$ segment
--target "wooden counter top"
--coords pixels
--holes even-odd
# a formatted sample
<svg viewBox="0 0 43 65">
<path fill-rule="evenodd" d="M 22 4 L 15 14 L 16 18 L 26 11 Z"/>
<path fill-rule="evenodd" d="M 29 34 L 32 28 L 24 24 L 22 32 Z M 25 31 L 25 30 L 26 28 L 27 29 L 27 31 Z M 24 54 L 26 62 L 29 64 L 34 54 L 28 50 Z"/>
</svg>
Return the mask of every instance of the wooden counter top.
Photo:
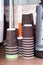
<svg viewBox="0 0 43 65">
<path fill-rule="evenodd" d="M 0 65 L 43 65 L 43 59 L 38 58 L 34 57 L 33 59 L 26 60 L 22 58 L 19 58 L 15 60 L 9 60 L 5 59 L 5 52 L 4 47 L 1 47 L 0 52 Z"/>
</svg>

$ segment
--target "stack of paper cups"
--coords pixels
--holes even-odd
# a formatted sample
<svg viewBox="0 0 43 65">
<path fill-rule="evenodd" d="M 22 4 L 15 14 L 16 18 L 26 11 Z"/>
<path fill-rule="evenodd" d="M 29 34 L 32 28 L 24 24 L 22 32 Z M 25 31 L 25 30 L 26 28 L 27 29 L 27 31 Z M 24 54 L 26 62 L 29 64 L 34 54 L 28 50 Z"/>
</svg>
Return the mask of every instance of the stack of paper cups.
<svg viewBox="0 0 43 65">
<path fill-rule="evenodd" d="M 24 24 L 23 29 L 23 58 L 28 59 L 30 59 L 34 57 L 34 39 L 33 32 L 33 28 L 32 24 Z"/>
<path fill-rule="evenodd" d="M 23 38 L 21 37 L 17 37 L 18 41 L 18 48 L 19 46 L 18 53 L 19 51 L 19 56 L 22 56 L 22 50 L 23 52 L 22 46 L 22 42 Z"/>
<path fill-rule="evenodd" d="M 9 59 L 14 59 L 18 58 L 18 49 L 17 40 L 16 33 L 16 29 L 12 28 L 13 29 L 8 28 L 10 29 L 7 29 L 7 33 L 6 46 L 6 50 L 5 48 L 6 52 L 6 58 Z"/>
<path fill-rule="evenodd" d="M 22 17 L 22 34 L 23 32 L 23 25 L 26 24 L 32 24 L 34 28 L 33 16 L 33 14 L 31 13 L 29 14 L 23 14 Z"/>
</svg>

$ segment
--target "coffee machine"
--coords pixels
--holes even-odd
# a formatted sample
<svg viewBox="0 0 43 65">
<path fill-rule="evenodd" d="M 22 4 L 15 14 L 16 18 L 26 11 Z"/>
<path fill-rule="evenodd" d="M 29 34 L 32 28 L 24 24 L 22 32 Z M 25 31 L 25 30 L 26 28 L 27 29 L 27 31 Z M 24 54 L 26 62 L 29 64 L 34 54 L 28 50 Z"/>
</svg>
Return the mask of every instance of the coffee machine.
<svg viewBox="0 0 43 65">
<path fill-rule="evenodd" d="M 35 55 L 38 57 L 43 58 L 43 0 L 41 0 L 41 2 L 36 8 L 36 14 L 37 12 L 36 21 L 36 40 L 35 51 Z"/>
</svg>

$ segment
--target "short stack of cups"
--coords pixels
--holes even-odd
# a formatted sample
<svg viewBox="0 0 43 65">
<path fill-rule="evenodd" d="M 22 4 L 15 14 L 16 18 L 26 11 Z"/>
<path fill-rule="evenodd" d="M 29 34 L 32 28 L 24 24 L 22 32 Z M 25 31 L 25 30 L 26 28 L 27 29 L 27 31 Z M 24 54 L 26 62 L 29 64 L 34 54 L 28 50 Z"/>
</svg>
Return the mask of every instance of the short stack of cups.
<svg viewBox="0 0 43 65">
<path fill-rule="evenodd" d="M 33 32 L 33 28 L 32 24 L 24 24 L 23 29 L 23 41 L 22 39 L 23 42 L 22 46 L 23 44 L 23 58 L 25 59 L 29 59 L 34 58 L 34 39 Z"/>
<path fill-rule="evenodd" d="M 21 52 L 23 51 L 22 44 L 23 37 L 17 37 L 18 43 L 18 50 L 19 56 L 22 56 L 23 53 Z"/>
<path fill-rule="evenodd" d="M 18 47 L 19 51 L 18 49 L 19 56 L 22 56 L 22 23 L 19 23 L 18 26 L 18 35 L 20 36 L 17 37 L 18 43 Z"/>
<path fill-rule="evenodd" d="M 12 29 L 8 28 L 7 30 L 7 34 L 6 45 L 6 49 L 5 47 L 6 53 L 6 58 L 9 59 L 14 59 L 18 58 L 18 49 L 17 40 L 16 33 L 16 29 L 14 28 L 10 28 Z"/>
</svg>

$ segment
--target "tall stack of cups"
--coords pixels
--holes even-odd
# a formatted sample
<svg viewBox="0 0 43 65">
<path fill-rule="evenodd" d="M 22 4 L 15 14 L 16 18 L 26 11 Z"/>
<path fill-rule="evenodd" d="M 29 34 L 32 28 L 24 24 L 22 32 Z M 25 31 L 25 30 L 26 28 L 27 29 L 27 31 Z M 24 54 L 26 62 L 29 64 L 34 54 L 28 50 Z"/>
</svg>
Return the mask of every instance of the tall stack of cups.
<svg viewBox="0 0 43 65">
<path fill-rule="evenodd" d="M 17 40 L 16 33 L 16 29 L 13 28 L 9 29 L 11 28 L 7 29 L 7 33 L 6 46 L 6 50 L 5 48 L 6 52 L 6 58 L 9 59 L 14 59 L 18 58 L 18 49 Z"/>
<path fill-rule="evenodd" d="M 31 13 L 29 14 L 23 14 L 22 17 L 22 26 L 25 24 L 33 24 L 33 14 Z"/>
<path fill-rule="evenodd" d="M 23 44 L 23 58 L 28 59 L 30 59 L 34 57 L 34 42 L 33 29 L 33 25 L 31 24 L 24 24 L 23 29 L 23 41 L 22 39 L 23 43 L 22 46 Z"/>
<path fill-rule="evenodd" d="M 33 14 L 31 13 L 29 14 L 23 14 L 22 17 L 22 34 L 23 32 L 23 25 L 26 24 L 32 24 L 34 28 L 33 16 Z"/>
</svg>

